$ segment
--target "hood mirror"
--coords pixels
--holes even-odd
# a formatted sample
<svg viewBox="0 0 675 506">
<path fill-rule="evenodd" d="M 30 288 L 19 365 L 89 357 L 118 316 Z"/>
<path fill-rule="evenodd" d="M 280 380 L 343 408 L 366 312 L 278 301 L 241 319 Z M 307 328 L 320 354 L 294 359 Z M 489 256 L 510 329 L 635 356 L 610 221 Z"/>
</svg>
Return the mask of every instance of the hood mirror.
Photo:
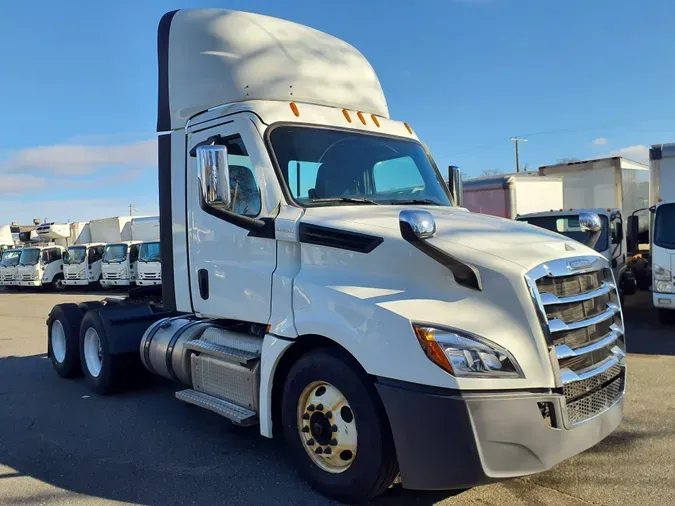
<svg viewBox="0 0 675 506">
<path fill-rule="evenodd" d="M 602 223 L 599 216 L 594 213 L 582 212 L 579 217 L 579 222 L 581 231 L 588 232 L 588 237 L 584 243 L 587 247 L 593 248 L 600 237 L 602 230 Z"/>
<path fill-rule="evenodd" d="M 400 211 L 399 219 L 401 230 L 404 235 L 404 239 L 411 240 L 427 239 L 433 237 L 436 231 L 436 226 L 434 218 L 430 212 L 423 210 L 416 210 L 409 209 Z"/>
</svg>

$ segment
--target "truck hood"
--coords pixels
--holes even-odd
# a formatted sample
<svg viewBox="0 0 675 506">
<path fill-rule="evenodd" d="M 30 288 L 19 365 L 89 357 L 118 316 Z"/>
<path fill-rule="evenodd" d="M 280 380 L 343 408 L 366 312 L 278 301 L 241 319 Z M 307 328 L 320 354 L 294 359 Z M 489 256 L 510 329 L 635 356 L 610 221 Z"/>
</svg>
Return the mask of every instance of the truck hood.
<svg viewBox="0 0 675 506">
<path fill-rule="evenodd" d="M 402 209 L 423 209 L 433 214 L 436 224 L 436 234 L 429 242 L 451 254 L 462 252 L 464 257 L 473 250 L 488 254 L 516 264 L 528 270 L 545 262 L 553 259 L 580 256 L 599 256 L 595 251 L 578 242 L 556 233 L 534 226 L 511 220 L 470 212 L 465 209 L 435 206 L 370 206 L 361 205 L 340 207 L 337 213 L 335 207 L 312 208 L 307 210 L 303 220 L 337 228 L 355 228 L 349 224 L 357 225 L 360 232 L 396 237 L 400 237 L 399 214 Z"/>
</svg>

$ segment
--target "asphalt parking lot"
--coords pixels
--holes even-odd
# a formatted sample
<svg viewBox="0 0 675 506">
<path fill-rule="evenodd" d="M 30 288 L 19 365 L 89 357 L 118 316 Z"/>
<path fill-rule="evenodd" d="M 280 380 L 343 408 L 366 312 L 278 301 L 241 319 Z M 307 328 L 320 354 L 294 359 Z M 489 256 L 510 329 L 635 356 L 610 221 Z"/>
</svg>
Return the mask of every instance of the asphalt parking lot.
<svg viewBox="0 0 675 506">
<path fill-rule="evenodd" d="M 94 300 L 98 295 L 12 293 L 0 291 L 0 505 L 130 504 L 331 504 L 306 486 L 285 457 L 284 442 L 262 438 L 255 429 L 240 429 L 215 414 L 179 403 L 172 397 L 178 386 L 160 381 L 135 391 L 103 398 L 92 395 L 80 380 L 67 381 L 58 378 L 46 356 L 46 315 L 56 302 Z M 545 473 L 536 476 L 472 489 L 461 493 L 404 491 L 395 487 L 375 502 L 379 505 L 567 505 L 675 505 L 675 327 L 659 326 L 646 293 L 626 300 L 625 317 L 628 331 L 629 375 L 625 418 L 618 430 L 599 445 Z"/>
</svg>

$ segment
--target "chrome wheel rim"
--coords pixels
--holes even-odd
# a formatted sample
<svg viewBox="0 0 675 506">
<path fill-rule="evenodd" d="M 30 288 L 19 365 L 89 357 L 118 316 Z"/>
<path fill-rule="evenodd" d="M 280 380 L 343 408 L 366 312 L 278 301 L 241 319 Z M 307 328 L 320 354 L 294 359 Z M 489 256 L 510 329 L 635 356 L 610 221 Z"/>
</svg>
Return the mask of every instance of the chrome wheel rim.
<svg viewBox="0 0 675 506">
<path fill-rule="evenodd" d="M 55 284 L 55 289 L 58 291 L 60 291 L 64 289 L 66 285 L 64 279 L 57 279 L 54 284 Z"/>
<path fill-rule="evenodd" d="M 324 471 L 335 474 L 343 473 L 350 468 L 355 459 L 357 453 L 358 435 L 354 414 L 346 398 L 341 391 L 329 383 L 325 382 L 313 382 L 304 389 L 299 399 L 297 409 L 297 427 L 303 447 L 313 462 Z"/>
<path fill-rule="evenodd" d="M 57 362 L 62 364 L 65 359 L 66 355 L 66 341 L 64 328 L 60 320 L 55 320 L 52 325 L 51 334 L 52 355 Z"/>
<path fill-rule="evenodd" d="M 85 361 L 88 371 L 92 377 L 98 377 L 102 368 L 102 350 L 100 338 L 97 332 L 93 327 L 89 327 L 85 333 L 83 346 L 84 350 Z"/>
</svg>

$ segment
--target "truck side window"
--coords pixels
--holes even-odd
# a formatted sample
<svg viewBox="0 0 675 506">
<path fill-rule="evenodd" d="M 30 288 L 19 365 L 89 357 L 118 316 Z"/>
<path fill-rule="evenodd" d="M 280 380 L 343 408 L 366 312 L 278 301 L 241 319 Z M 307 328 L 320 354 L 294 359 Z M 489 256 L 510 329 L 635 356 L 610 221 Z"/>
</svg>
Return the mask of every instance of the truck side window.
<svg viewBox="0 0 675 506">
<path fill-rule="evenodd" d="M 54 248 L 55 249 L 50 249 L 46 251 L 46 257 L 47 257 L 46 261 L 47 263 L 51 263 L 62 258 L 61 251 L 60 249 Z"/>
<path fill-rule="evenodd" d="M 376 163 L 373 168 L 373 178 L 377 194 L 387 193 L 393 191 L 398 194 L 403 193 L 414 193 L 425 190 L 425 183 L 414 161 L 411 157 L 407 156 L 380 161 Z"/>
<path fill-rule="evenodd" d="M 254 172 L 253 165 L 247 151 L 242 138 L 238 135 L 234 135 L 225 140 L 224 144 L 227 148 L 230 177 L 231 211 L 245 216 L 254 217 L 260 214 L 261 210 L 261 196 L 259 187 Z"/>
<path fill-rule="evenodd" d="M 138 259 L 138 245 L 135 244 L 130 246 L 130 263 L 135 263 Z"/>
</svg>

